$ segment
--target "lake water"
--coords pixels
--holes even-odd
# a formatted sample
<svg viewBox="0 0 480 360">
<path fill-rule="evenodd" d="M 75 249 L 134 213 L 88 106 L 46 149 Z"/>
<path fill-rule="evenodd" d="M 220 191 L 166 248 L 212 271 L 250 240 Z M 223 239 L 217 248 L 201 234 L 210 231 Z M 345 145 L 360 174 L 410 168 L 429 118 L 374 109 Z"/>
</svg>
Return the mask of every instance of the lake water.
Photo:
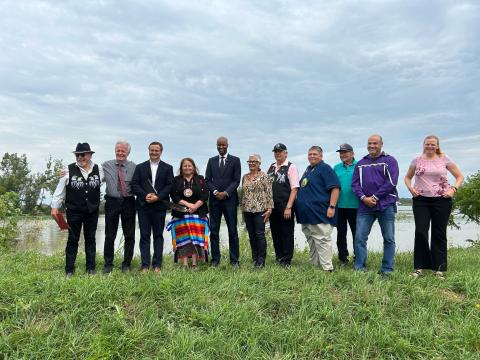
<svg viewBox="0 0 480 360">
<path fill-rule="evenodd" d="M 44 220 L 26 221 L 20 224 L 22 233 L 12 246 L 19 250 L 34 250 L 48 255 L 64 251 L 67 237 L 67 231 L 60 231 L 53 220 Z M 413 217 L 410 207 L 400 205 L 395 228 L 397 252 L 413 251 L 414 228 Z M 458 217 L 457 222 L 461 229 L 448 229 L 448 242 L 450 247 L 465 247 L 469 245 L 468 239 L 478 240 L 480 236 L 480 226 L 472 223 L 467 223 Z M 384 246 L 379 225 L 375 222 L 368 241 L 368 249 L 374 251 L 382 251 Z M 97 253 L 103 254 L 105 219 L 100 215 L 96 236 Z M 295 229 L 295 245 L 297 249 L 302 250 L 309 247 L 298 223 Z M 165 240 L 164 249 L 165 254 L 172 253 L 171 237 L 169 232 L 165 231 L 164 236 Z M 224 247 L 228 247 L 228 238 L 226 226 L 223 221 L 220 233 L 221 242 Z M 123 246 L 123 238 L 120 225 L 116 243 L 116 249 Z M 135 252 L 136 256 L 140 254 L 138 245 L 140 236 L 137 221 Z M 353 242 L 350 232 L 348 238 L 349 251 L 353 255 Z M 239 231 L 244 231 L 244 225 L 239 223 Z M 83 239 L 78 249 L 83 252 Z M 336 241 L 336 229 L 331 236 Z M 272 251 L 273 247 L 270 239 L 268 246 Z M 167 215 L 167 224 L 170 219 Z M 333 250 L 336 251 L 336 245 Z"/>
</svg>

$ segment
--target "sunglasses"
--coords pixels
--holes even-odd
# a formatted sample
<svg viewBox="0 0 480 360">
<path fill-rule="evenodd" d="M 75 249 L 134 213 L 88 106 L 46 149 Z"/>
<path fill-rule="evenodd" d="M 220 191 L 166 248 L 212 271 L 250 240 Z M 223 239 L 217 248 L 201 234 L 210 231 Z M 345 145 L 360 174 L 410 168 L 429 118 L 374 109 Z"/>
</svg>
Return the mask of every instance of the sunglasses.
<svg viewBox="0 0 480 360">
<path fill-rule="evenodd" d="M 84 157 L 88 154 L 86 153 L 78 153 L 80 154 L 75 154 L 76 158 L 83 157 Z"/>
</svg>

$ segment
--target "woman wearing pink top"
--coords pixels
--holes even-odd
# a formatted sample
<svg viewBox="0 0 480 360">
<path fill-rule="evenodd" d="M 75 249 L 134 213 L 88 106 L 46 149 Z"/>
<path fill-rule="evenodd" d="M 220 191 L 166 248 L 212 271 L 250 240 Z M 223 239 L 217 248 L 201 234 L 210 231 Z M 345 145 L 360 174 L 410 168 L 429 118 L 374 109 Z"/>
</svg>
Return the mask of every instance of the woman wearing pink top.
<svg viewBox="0 0 480 360">
<path fill-rule="evenodd" d="M 463 175 L 457 166 L 440 150 L 438 137 L 431 135 L 424 138 L 423 149 L 423 154 L 413 159 L 405 176 L 405 183 L 413 197 L 413 210 L 415 222 L 414 265 L 415 270 L 411 276 L 419 277 L 424 269 L 432 269 L 437 277 L 443 278 L 447 267 L 447 226 L 452 207 L 452 198 L 464 179 Z M 450 185 L 447 177 L 449 171 L 455 179 L 455 185 Z M 429 247 L 429 231 L 431 223 L 431 244 Z M 412 188 L 411 181 L 415 175 L 415 184 Z"/>
</svg>

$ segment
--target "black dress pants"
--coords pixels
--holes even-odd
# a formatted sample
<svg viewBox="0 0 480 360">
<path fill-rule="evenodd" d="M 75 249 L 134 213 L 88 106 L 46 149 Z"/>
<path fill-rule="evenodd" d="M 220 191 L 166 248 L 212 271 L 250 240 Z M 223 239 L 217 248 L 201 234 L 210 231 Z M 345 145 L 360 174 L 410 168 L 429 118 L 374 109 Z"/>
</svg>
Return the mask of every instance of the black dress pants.
<svg viewBox="0 0 480 360">
<path fill-rule="evenodd" d="M 414 269 L 431 269 L 435 271 L 447 271 L 447 236 L 446 236 L 448 221 L 452 208 L 452 199 L 440 197 L 427 197 L 419 196 L 413 198 L 413 210 L 415 222 L 414 264 Z M 429 231 L 431 223 L 431 243 L 429 247 Z"/>
<path fill-rule="evenodd" d="M 122 268 L 130 266 L 133 257 L 135 241 L 135 226 L 136 220 L 135 201 L 134 197 L 122 198 L 116 198 L 107 196 L 105 206 L 105 232 L 104 255 L 104 263 L 105 267 L 109 267 L 113 266 L 114 254 L 114 249 L 115 239 L 117 235 L 119 221 L 120 219 L 124 237 L 124 257 L 122 265 Z"/>
<path fill-rule="evenodd" d="M 356 228 L 356 224 L 357 208 L 337 208 L 337 240 L 338 256 L 339 260 L 344 261 L 348 260 L 349 253 L 347 243 L 347 234 L 348 226 L 349 224 L 352 235 L 352 238 L 355 239 Z"/>
<path fill-rule="evenodd" d="M 142 269 L 148 269 L 151 264 L 153 268 L 161 268 L 163 260 L 163 250 L 164 240 L 163 233 L 165 225 L 166 210 L 161 210 L 146 208 L 138 209 L 138 217 L 141 237 L 140 240 L 141 266 Z M 151 257 L 151 237 L 153 231 L 153 257 Z"/>
<path fill-rule="evenodd" d="M 78 246 L 81 230 L 83 225 L 83 229 L 85 244 L 86 270 L 95 270 L 96 242 L 96 237 L 95 237 L 98 221 L 98 209 L 92 213 L 67 209 L 66 212 L 67 221 L 70 227 L 68 231 L 68 236 L 66 248 L 66 264 L 65 269 L 66 273 L 73 273 L 75 270 L 75 262 L 78 251 Z"/>
<path fill-rule="evenodd" d="M 263 212 L 258 212 L 254 213 L 250 212 L 243 212 L 244 218 L 247 229 L 249 236 L 250 243 L 252 251 L 252 260 L 255 266 L 264 266 L 265 264 L 266 252 L 267 246 L 265 234 L 265 225 L 264 218 L 262 215 Z"/>
<path fill-rule="evenodd" d="M 220 241 L 219 234 L 222 214 L 224 216 L 228 230 L 230 263 L 234 265 L 239 263 L 239 242 L 237 226 L 237 210 L 238 208 L 234 198 L 229 200 L 219 201 L 214 201 L 210 200 L 209 206 L 210 222 L 210 240 L 212 263 L 219 263 L 221 258 L 220 247 Z"/>
<path fill-rule="evenodd" d="M 283 211 L 276 211 L 274 210 L 270 216 L 269 220 L 273 243 L 276 255 L 276 261 L 283 265 L 289 265 L 293 257 L 294 247 L 294 229 L 295 225 L 294 220 L 294 215 L 293 211 L 290 219 L 285 219 L 283 215 Z"/>
</svg>

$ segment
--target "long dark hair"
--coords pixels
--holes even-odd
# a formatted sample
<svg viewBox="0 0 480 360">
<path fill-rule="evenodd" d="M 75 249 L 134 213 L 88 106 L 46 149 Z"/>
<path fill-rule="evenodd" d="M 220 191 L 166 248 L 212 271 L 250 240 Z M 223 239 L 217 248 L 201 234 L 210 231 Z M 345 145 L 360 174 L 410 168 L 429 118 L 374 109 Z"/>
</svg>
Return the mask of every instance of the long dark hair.
<svg viewBox="0 0 480 360">
<path fill-rule="evenodd" d="M 193 166 L 194 170 L 193 176 L 197 176 L 199 173 L 199 171 L 193 159 L 191 158 L 183 158 L 180 163 L 180 166 L 178 171 L 179 175 L 183 176 L 183 172 L 182 170 L 183 164 L 185 161 L 189 161 Z"/>
</svg>

